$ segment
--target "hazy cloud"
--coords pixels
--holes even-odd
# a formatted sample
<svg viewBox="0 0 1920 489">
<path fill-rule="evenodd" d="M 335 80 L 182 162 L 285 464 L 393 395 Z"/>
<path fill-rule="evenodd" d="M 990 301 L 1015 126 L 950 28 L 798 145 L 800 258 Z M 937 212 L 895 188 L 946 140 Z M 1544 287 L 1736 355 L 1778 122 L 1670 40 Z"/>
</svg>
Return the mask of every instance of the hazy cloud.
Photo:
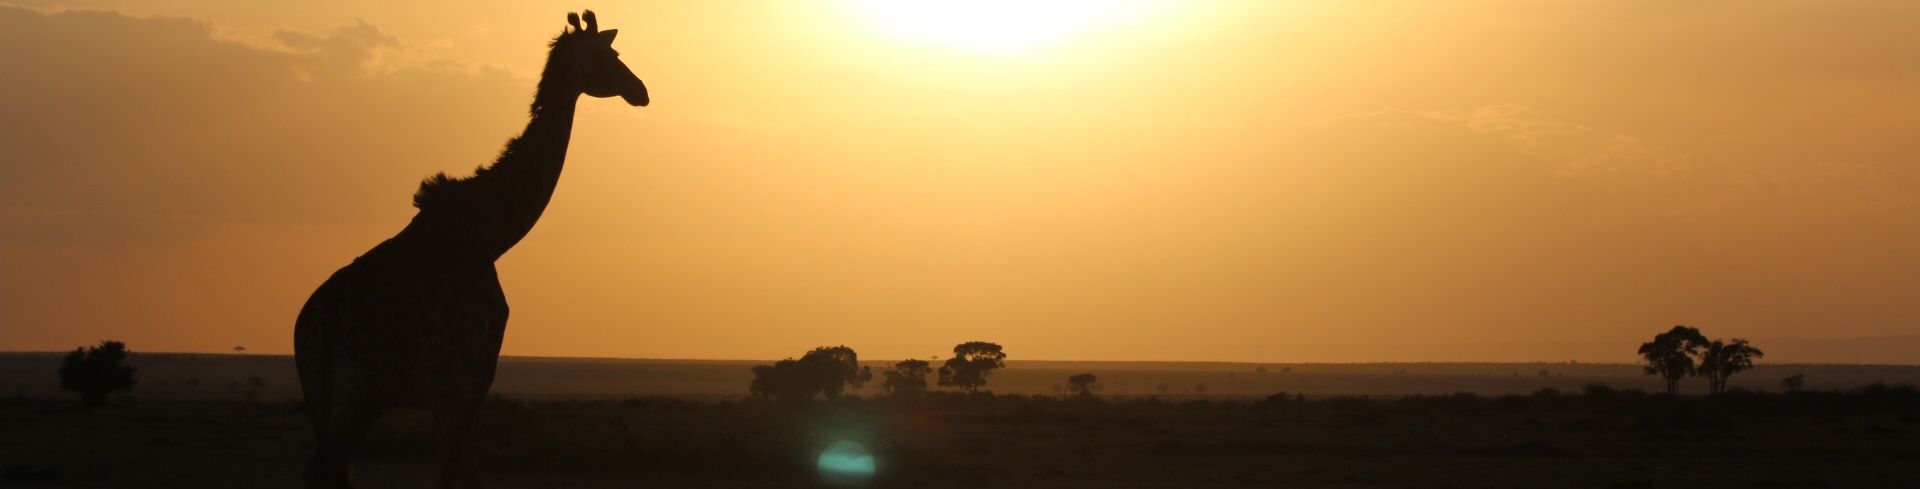
<svg viewBox="0 0 1920 489">
<path fill-rule="evenodd" d="M 62 240 L 115 240 L 130 236 L 121 226 L 150 227 L 142 219 L 174 222 L 182 215 L 219 221 L 350 222 L 380 209 L 405 211 L 405 186 L 445 164 L 444 154 L 472 155 L 454 168 L 481 163 L 506 129 L 474 124 L 475 116 L 520 104 L 489 106 L 467 103 L 482 94 L 510 99 L 525 91 L 502 73 L 428 66 L 372 68 L 385 50 L 400 49 L 402 42 L 365 21 L 321 34 L 281 31 L 277 36 L 284 49 L 219 38 L 213 25 L 193 19 L 131 17 L 107 11 L 42 11 L 0 6 L 0 71 L 8 74 L 0 99 L 8 130 L 0 134 L 0 205 L 9 208 L 18 228 L 2 239 L 60 235 Z M 368 182 L 386 182 L 393 199 L 339 198 L 339 192 L 369 191 Z M 414 134 L 404 138 L 365 122 L 365 118 L 412 128 Z M 56 220 L 19 218 L 25 214 L 66 216 Z"/>
</svg>

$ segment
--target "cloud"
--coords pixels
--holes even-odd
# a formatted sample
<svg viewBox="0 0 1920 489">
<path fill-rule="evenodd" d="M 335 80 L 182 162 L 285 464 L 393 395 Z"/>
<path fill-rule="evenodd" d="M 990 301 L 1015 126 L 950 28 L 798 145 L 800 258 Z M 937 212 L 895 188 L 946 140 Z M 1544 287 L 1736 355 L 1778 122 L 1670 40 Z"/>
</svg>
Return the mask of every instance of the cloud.
<svg viewBox="0 0 1920 489">
<path fill-rule="evenodd" d="M 362 20 L 357 20 L 355 24 L 341 27 L 323 35 L 319 35 L 285 29 L 275 30 L 273 38 L 303 56 L 308 62 L 301 72 L 302 77 L 357 75 L 378 71 L 384 54 L 404 47 L 401 40 Z"/>
<path fill-rule="evenodd" d="M 426 64 L 385 63 L 388 53 L 406 51 L 406 42 L 364 21 L 322 33 L 278 31 L 275 46 L 222 38 L 216 25 L 196 19 L 129 16 L 109 11 L 43 11 L 0 6 L 0 73 L 7 73 L 7 90 L 0 91 L 0 112 L 8 115 L 7 131 L 0 132 L 0 207 L 7 208 L 10 231 L 0 240 L 57 239 L 64 242 L 116 242 L 189 216 L 209 222 L 343 223 L 406 215 L 411 184 L 436 170 L 469 168 L 485 162 L 512 128 L 490 126 L 485 121 L 513 120 L 524 108 L 525 84 L 497 70 L 479 70 L 443 61 Z"/>
</svg>

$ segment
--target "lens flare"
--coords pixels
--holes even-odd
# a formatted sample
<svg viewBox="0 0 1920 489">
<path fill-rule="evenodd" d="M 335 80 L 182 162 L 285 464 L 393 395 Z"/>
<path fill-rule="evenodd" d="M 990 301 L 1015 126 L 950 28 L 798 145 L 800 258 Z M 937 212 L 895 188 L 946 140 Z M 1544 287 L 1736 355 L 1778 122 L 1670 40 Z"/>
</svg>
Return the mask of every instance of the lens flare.
<svg viewBox="0 0 1920 489">
<path fill-rule="evenodd" d="M 875 460 L 865 447 L 856 442 L 842 440 L 830 444 L 820 455 L 817 463 L 820 474 L 824 482 L 833 485 L 845 487 L 862 485 L 874 475 L 876 468 Z"/>
</svg>

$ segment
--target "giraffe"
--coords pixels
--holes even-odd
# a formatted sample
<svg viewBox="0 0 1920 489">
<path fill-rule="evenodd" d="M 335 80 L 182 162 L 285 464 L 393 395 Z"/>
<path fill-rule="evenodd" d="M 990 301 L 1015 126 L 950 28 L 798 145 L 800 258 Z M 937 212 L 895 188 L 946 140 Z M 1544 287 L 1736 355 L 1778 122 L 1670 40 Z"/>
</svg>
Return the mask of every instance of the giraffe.
<svg viewBox="0 0 1920 489">
<path fill-rule="evenodd" d="M 475 408 L 482 402 L 492 383 L 509 309 L 493 263 L 530 231 L 551 199 L 563 166 L 578 98 L 582 95 L 603 98 L 618 96 L 635 107 L 650 102 L 644 83 L 620 60 L 611 45 L 618 30 L 599 30 L 594 13 L 568 14 L 569 28 L 553 39 L 531 109 L 530 122 L 490 166 L 479 168 L 471 177 L 453 178 L 441 173 L 424 180 L 412 200 L 418 212 L 404 229 L 335 272 L 310 297 L 297 317 L 294 337 L 296 361 L 307 408 L 318 439 L 316 450 L 305 469 L 305 485 L 311 489 L 352 488 L 348 468 L 373 422 L 388 409 L 423 406 L 434 411 L 443 457 L 442 487 L 479 487 L 467 447 Z"/>
</svg>

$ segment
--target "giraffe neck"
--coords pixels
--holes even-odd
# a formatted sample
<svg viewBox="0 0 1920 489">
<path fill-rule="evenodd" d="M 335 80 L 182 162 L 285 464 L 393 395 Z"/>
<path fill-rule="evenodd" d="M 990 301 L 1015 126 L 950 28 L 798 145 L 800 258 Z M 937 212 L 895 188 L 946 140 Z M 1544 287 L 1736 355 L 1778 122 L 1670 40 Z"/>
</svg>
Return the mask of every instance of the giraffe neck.
<svg viewBox="0 0 1920 489">
<path fill-rule="evenodd" d="M 553 50 L 532 104 L 530 121 L 520 135 L 510 141 L 494 164 L 480 169 L 472 177 L 455 180 L 442 176 L 429 180 L 415 199 L 420 211 L 403 235 L 414 234 L 424 237 L 417 243 L 434 253 L 461 261 L 494 261 L 529 234 L 550 201 L 559 180 L 569 143 L 580 87 L 560 48 Z"/>
<path fill-rule="evenodd" d="M 504 253 L 529 233 L 543 213 L 555 191 L 565 162 L 578 99 L 580 92 L 576 85 L 565 83 L 549 83 L 544 78 L 535 98 L 530 121 L 520 136 L 509 142 L 508 147 L 487 173 L 476 177 L 501 179 L 493 196 L 497 201 L 476 203 L 493 209 L 478 216 L 482 249 L 496 258 Z"/>
</svg>

